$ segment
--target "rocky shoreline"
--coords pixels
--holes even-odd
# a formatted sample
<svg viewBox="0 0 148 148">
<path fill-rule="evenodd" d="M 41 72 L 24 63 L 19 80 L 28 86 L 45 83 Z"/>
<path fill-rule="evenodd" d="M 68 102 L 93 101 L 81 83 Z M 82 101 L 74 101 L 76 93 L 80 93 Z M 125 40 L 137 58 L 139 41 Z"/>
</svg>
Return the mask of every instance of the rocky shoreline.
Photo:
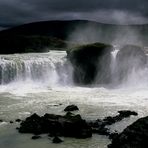
<svg viewBox="0 0 148 148">
<path fill-rule="evenodd" d="M 115 128 L 113 132 L 111 129 L 114 124 L 132 116 L 136 116 L 138 115 L 135 111 L 125 110 L 120 110 L 117 115 L 104 117 L 103 119 L 95 119 L 93 120 L 85 119 L 79 114 L 79 110 L 78 106 L 74 105 L 68 105 L 62 112 L 64 111 L 66 113 L 64 115 L 60 115 L 45 113 L 45 114 L 41 116 L 35 113 L 29 116 L 25 119 L 24 120 L 18 119 L 17 119 L 13 121 L 9 121 L 10 124 L 14 124 L 17 123 L 17 131 L 21 134 L 32 134 L 31 139 L 34 140 L 40 139 L 44 137 L 44 135 L 47 135 L 48 139 L 52 141 L 52 143 L 59 143 L 64 142 L 64 137 L 67 137 L 79 139 L 84 139 L 91 138 L 94 134 L 106 136 L 107 138 L 111 140 L 111 143 L 106 147 L 111 148 L 144 148 L 148 147 L 148 141 L 147 143 L 148 133 L 148 117 L 144 117 L 139 119 L 130 125 L 128 126 L 120 133 L 119 133 Z M 5 122 L 4 120 L 0 120 L 0 122 Z"/>
<path fill-rule="evenodd" d="M 139 139 L 144 137 L 139 137 L 139 132 L 144 132 L 144 127 L 147 122 L 140 119 L 128 127 L 122 132 L 121 133 L 113 132 L 110 131 L 109 125 L 113 125 L 114 123 L 119 122 L 125 118 L 129 118 L 131 115 L 135 116 L 139 115 L 136 112 L 128 110 L 122 110 L 117 112 L 119 113 L 115 116 L 110 116 L 103 118 L 105 119 L 87 120 L 83 119 L 80 114 L 75 114 L 78 113 L 79 109 L 76 105 L 69 105 L 64 109 L 65 113 L 65 115 L 46 114 L 42 116 L 39 116 L 39 115 L 35 113 L 28 117 L 24 120 L 18 120 L 20 119 L 15 120 L 21 125 L 17 129 L 19 133 L 24 134 L 22 133 L 27 133 L 32 134 L 31 140 L 32 139 L 34 140 L 42 138 L 42 134 L 47 134 L 54 144 L 55 143 L 60 143 L 64 140 L 60 137 L 69 137 L 76 138 L 80 139 L 91 138 L 93 134 L 105 135 L 106 136 L 110 139 L 111 139 L 112 143 L 107 147 L 111 148 L 131 148 L 130 143 L 126 142 L 127 145 L 123 146 L 123 144 L 127 139 L 124 138 L 126 137 L 130 139 L 129 135 L 133 135 L 133 130 L 135 130 L 133 137 L 136 138 L 138 135 Z M 131 131 L 129 129 L 128 131 L 129 127 L 133 127 L 134 126 Z M 140 148 L 135 146 L 134 144 L 134 148 Z M 145 132 L 144 136 L 148 135 Z M 139 142 L 143 141 L 143 139 L 142 138 Z M 138 129 L 139 128 L 138 132 L 136 129 Z M 134 142 L 137 143 L 138 141 Z M 140 121 L 142 120 L 143 122 Z M 139 127 L 142 126 L 141 128 Z M 138 143 L 137 146 L 139 145 Z"/>
</svg>

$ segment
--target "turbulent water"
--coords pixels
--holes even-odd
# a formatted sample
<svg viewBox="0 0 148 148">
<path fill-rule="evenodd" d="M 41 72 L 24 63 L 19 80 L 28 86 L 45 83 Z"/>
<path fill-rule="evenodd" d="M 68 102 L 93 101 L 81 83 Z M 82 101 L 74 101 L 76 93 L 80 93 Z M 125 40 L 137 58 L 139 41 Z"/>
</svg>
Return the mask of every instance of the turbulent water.
<svg viewBox="0 0 148 148">
<path fill-rule="evenodd" d="M 66 53 L 64 52 L 59 52 L 53 51 L 55 52 L 51 52 L 44 54 L 45 53 L 35 54 L 26 54 L 18 55 L 20 54 L 8 55 L 1 55 L 0 58 L 0 71 L 1 83 L 4 84 L 14 82 L 29 81 L 46 83 L 48 85 L 64 84 L 68 84 L 69 83 L 67 77 L 68 75 L 70 79 L 70 75 L 72 74 L 69 74 L 70 70 L 67 68 L 70 68 L 67 62 L 66 61 L 66 57 L 65 59 Z"/>
<path fill-rule="evenodd" d="M 63 143 L 58 145 L 52 144 L 51 140 L 45 134 L 41 139 L 34 141 L 30 139 L 32 135 L 28 134 L 19 134 L 15 128 L 20 125 L 16 123 L 12 124 L 8 123 L 11 119 L 13 121 L 18 118 L 23 119 L 35 112 L 41 115 L 47 113 L 64 114 L 63 109 L 70 104 L 76 104 L 80 109 L 79 113 L 86 119 L 93 119 L 102 118 L 109 115 L 116 115 L 118 110 L 125 109 L 135 110 L 139 113 L 139 117 L 132 117 L 121 122 L 111 126 L 111 130 L 117 130 L 121 131 L 129 124 L 136 120 L 137 118 L 148 115 L 148 89 L 146 80 L 147 70 L 146 66 L 143 70 L 139 70 L 135 73 L 129 75 L 130 82 L 128 78 L 125 83 L 113 88 L 111 87 L 103 88 L 105 87 L 77 87 L 73 85 L 72 76 L 73 69 L 69 62 L 66 59 L 66 52 L 52 51 L 48 53 L 19 54 L 9 55 L 0 55 L 0 75 L 1 79 L 0 92 L 0 117 L 4 122 L 0 122 L 0 148 L 30 148 L 34 147 L 39 148 L 49 148 L 47 147 L 56 148 L 106 148 L 110 142 L 107 137 L 103 136 L 95 135 L 91 138 L 82 140 L 71 138 L 65 138 Z M 113 68 L 112 75 L 115 75 L 116 67 L 116 56 L 118 51 L 116 49 L 112 54 L 111 68 Z"/>
</svg>

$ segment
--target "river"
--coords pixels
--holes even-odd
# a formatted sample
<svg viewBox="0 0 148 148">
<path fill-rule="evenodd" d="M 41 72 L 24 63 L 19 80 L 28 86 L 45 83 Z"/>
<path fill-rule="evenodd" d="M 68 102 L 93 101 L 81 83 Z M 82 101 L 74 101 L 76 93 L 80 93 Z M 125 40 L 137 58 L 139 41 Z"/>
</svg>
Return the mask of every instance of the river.
<svg viewBox="0 0 148 148">
<path fill-rule="evenodd" d="M 131 117 L 113 125 L 109 128 L 112 130 L 122 131 L 125 127 L 133 122 L 140 117 L 148 115 L 148 90 L 146 85 L 130 85 L 126 83 L 123 85 L 115 87 L 104 87 L 95 85 L 94 87 L 81 87 L 75 86 L 72 80 L 72 67 L 66 58 L 66 51 L 52 51 L 48 53 L 36 53 L 22 54 L 4 55 L 0 55 L 0 59 L 1 71 L 0 75 L 1 79 L 0 92 L 0 119 L 4 120 L 0 124 L 0 148 L 30 148 L 34 147 L 39 148 L 46 148 L 106 148 L 110 141 L 106 136 L 95 135 L 91 138 L 85 139 L 63 138 L 64 142 L 60 144 L 52 144 L 52 140 L 46 135 L 42 135 L 42 138 L 38 140 L 31 140 L 31 134 L 19 134 L 15 127 L 19 127 L 19 123 L 15 123 L 11 124 L 9 122 L 19 118 L 24 119 L 28 116 L 34 113 L 38 113 L 39 115 L 43 115 L 46 113 L 65 114 L 63 110 L 66 106 L 71 104 L 75 104 L 79 107 L 80 111 L 76 112 L 81 114 L 83 118 L 90 120 L 101 118 L 111 115 L 116 115 L 118 110 L 125 110 L 129 109 L 138 112 L 138 117 Z"/>
</svg>

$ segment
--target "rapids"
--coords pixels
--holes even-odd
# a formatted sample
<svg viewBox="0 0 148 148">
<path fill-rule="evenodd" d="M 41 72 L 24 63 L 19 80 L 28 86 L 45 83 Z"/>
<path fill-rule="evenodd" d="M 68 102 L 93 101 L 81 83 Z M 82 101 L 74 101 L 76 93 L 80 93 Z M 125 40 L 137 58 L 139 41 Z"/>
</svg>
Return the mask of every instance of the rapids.
<svg viewBox="0 0 148 148">
<path fill-rule="evenodd" d="M 129 80 L 122 84 L 115 87 L 103 87 L 99 86 L 89 87 L 79 87 L 74 85 L 72 79 L 72 74 L 73 70 L 72 67 L 66 58 L 66 52 L 62 51 L 52 51 L 48 53 L 34 53 L 24 54 L 4 55 L 0 55 L 0 75 L 1 79 L 0 92 L 0 119 L 4 120 L 0 124 L 0 148 L 29 148 L 33 147 L 40 148 L 42 147 L 47 148 L 49 147 L 54 148 L 106 148 L 110 142 L 108 138 L 104 136 L 94 135 L 91 139 L 82 139 L 84 140 L 69 138 L 64 138 L 64 142 L 58 145 L 52 144 L 51 140 L 45 135 L 41 139 L 34 141 L 30 139 L 32 135 L 28 134 L 20 134 L 14 129 L 20 125 L 17 123 L 10 124 L 9 121 L 14 121 L 18 118 L 23 119 L 35 112 L 41 115 L 47 113 L 64 114 L 63 108 L 70 104 L 76 104 L 80 109 L 79 113 L 86 119 L 93 120 L 93 119 L 102 118 L 109 115 L 116 115 L 118 110 L 127 109 L 136 111 L 140 115 L 137 117 L 132 117 L 121 122 L 111 126 L 111 130 L 116 130 L 121 131 L 128 125 L 140 117 L 148 115 L 148 88 L 145 84 L 146 82 L 147 68 L 145 67 L 144 69 L 129 75 L 130 81 Z M 117 50 L 111 54 L 113 59 L 111 67 L 115 69 L 111 72 L 113 77 L 116 71 L 116 60 Z M 133 77 L 138 78 L 134 81 Z"/>
</svg>

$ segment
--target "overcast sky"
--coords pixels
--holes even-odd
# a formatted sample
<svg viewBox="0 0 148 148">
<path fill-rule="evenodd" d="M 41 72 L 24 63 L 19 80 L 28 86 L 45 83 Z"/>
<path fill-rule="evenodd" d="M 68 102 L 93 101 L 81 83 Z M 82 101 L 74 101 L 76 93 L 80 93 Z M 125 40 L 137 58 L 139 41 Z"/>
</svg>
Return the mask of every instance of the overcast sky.
<svg viewBox="0 0 148 148">
<path fill-rule="evenodd" d="M 92 20 L 105 23 L 131 24 L 144 23 L 148 23 L 148 0 L 0 0 L 0 29 L 12 26 L 36 21 L 51 20 L 60 20 L 81 19 L 85 19 Z"/>
</svg>

